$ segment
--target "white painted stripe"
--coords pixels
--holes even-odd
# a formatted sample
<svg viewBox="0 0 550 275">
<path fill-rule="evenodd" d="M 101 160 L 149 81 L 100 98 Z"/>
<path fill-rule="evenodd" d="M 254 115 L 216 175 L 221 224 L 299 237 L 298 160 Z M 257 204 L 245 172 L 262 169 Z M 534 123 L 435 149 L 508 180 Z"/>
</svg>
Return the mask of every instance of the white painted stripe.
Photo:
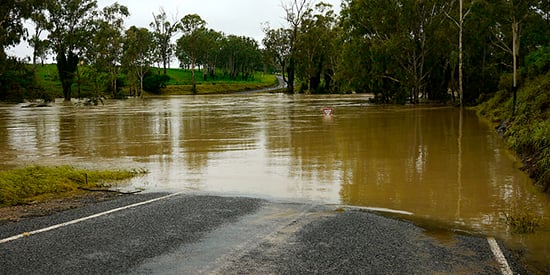
<svg viewBox="0 0 550 275">
<path fill-rule="evenodd" d="M 25 237 L 36 234 L 54 230 L 70 225 L 78 223 L 103 216 L 120 211 L 140 206 L 167 199 L 182 194 L 183 192 L 176 193 L 161 197 L 142 202 L 137 203 L 130 205 L 114 209 L 103 212 L 74 220 L 59 224 L 29 232 L 27 232 L 0 240 L 0 244 L 9 242 Z"/>
<path fill-rule="evenodd" d="M 359 210 L 377 212 L 388 213 L 406 215 L 413 215 L 413 213 L 411 212 L 400 210 L 386 208 L 376 207 L 371 207 L 353 206 L 345 205 L 341 207 L 354 210 Z"/>
<path fill-rule="evenodd" d="M 500 267 L 501 271 L 503 275 L 512 275 L 514 274 L 509 265 L 498 244 L 494 238 L 488 236 L 487 240 L 489 244 L 490 248 L 494 255 Z"/>
</svg>

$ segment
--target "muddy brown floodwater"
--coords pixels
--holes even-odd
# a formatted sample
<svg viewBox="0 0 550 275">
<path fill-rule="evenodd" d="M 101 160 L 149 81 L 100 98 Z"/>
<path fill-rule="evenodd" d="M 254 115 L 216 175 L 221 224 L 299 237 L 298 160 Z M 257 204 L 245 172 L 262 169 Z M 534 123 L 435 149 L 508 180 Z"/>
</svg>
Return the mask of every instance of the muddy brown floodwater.
<svg viewBox="0 0 550 275">
<path fill-rule="evenodd" d="M 251 196 L 271 199 L 386 208 L 411 212 L 414 218 L 440 226 L 495 236 L 504 240 L 513 248 L 521 249 L 527 262 L 550 271 L 550 199 L 534 187 L 528 177 L 518 169 L 521 165 L 507 149 L 491 127 L 479 119 L 473 111 L 444 107 L 394 107 L 369 105 L 367 96 L 294 96 L 262 94 L 258 95 L 165 97 L 106 102 L 105 106 L 81 107 L 60 102 L 46 108 L 24 108 L 20 105 L 0 105 L 0 169 L 34 164 L 47 165 L 73 165 L 85 168 L 147 168 L 150 174 L 130 181 L 124 188 L 144 188 L 149 191 L 186 191 Z M 517 209 L 528 210 L 543 218 L 536 234 L 513 235 L 505 222 L 506 215 Z M 335 108 L 333 117 L 324 117 L 322 108 Z"/>
</svg>

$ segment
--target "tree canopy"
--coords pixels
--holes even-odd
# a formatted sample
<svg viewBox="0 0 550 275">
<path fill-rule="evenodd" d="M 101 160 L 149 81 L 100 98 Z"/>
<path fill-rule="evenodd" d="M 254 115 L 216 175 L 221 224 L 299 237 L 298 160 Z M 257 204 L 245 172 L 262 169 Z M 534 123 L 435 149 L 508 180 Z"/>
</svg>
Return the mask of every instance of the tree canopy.
<svg viewBox="0 0 550 275">
<path fill-rule="evenodd" d="M 343 0 L 340 14 L 336 14 L 331 5 L 315 0 L 284 0 L 282 5 L 287 25 L 275 29 L 264 24 L 264 38 L 261 45 L 253 38 L 228 34 L 208 28 L 208 23 L 197 14 L 190 14 L 180 17 L 167 13 L 163 8 L 153 14 L 149 28 L 125 27 L 124 20 L 130 13 L 127 7 L 117 4 L 99 10 L 95 0 L 7 1 L 0 3 L 0 44 L 0 81 L 3 94 L 14 87 L 30 87 L 22 80 L 16 83 L 9 79 L 23 79 L 27 74 L 15 69 L 16 61 L 10 62 L 5 50 L 24 40 L 29 40 L 34 49 L 33 62 L 50 52 L 55 55 L 64 98 L 70 101 L 73 85 L 92 85 L 97 93 L 109 91 L 113 97 L 118 95 L 120 71 L 128 74 L 127 84 L 136 92 L 143 90 L 145 76 L 152 73 L 151 67 L 156 65 L 158 74 L 165 74 L 175 56 L 183 70 L 191 70 L 196 84 L 196 71 L 201 71 L 203 80 L 216 77 L 215 70 L 221 70 L 226 77 L 233 79 L 251 79 L 254 71 L 269 68 L 280 73 L 288 85 L 287 92 L 322 93 L 374 93 L 379 103 L 417 103 L 422 100 L 449 101 L 473 103 L 498 90 L 506 89 L 515 94 L 517 87 L 528 74 L 526 67 L 535 68 L 535 64 L 549 64 L 548 57 L 543 50 L 550 46 L 550 5 L 548 1 L 532 0 L 502 0 L 494 1 L 472 0 L 383 0 Z M 27 18 L 33 22 L 34 32 L 25 29 L 24 22 Z"/>
</svg>

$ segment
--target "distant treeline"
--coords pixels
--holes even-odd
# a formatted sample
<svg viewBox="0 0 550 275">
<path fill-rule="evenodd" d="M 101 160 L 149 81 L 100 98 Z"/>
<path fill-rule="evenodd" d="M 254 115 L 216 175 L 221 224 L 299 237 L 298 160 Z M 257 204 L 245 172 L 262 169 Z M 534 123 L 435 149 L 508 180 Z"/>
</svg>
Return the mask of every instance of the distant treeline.
<svg viewBox="0 0 550 275">
<path fill-rule="evenodd" d="M 71 99 L 73 89 L 84 79 L 93 85 L 98 94 L 107 92 L 116 97 L 121 85 L 128 85 L 141 93 L 146 78 L 156 74 L 162 86 L 168 65 L 176 57 L 182 68 L 191 71 L 193 87 L 197 80 L 214 77 L 219 70 L 228 78 L 246 80 L 259 70 L 280 71 L 288 85 L 288 92 L 321 93 L 374 93 L 377 101 L 384 103 L 417 103 L 423 101 L 455 102 L 475 105 L 501 89 L 514 97 L 521 82 L 549 70 L 550 64 L 550 2 L 545 0 L 498 0 L 494 1 L 472 0 L 343 0 L 340 14 L 336 14 L 330 4 L 308 0 L 285 0 L 283 8 L 288 26 L 280 28 L 265 27 L 262 44 L 249 37 L 229 35 L 207 28 L 207 23 L 199 15 L 189 14 L 180 19 L 173 19 L 162 9 L 153 16 L 149 28 L 124 27 L 124 21 L 130 13 L 127 7 L 117 4 L 99 10 L 95 0 L 55 0 L 27 1 L 7 0 L 0 3 L 1 20 L 0 25 L 0 98 L 43 97 L 49 93 L 36 83 L 33 71 L 5 53 L 5 49 L 26 39 L 34 49 L 32 65 L 50 55 L 55 55 L 59 79 L 65 99 Z M 33 29 L 24 30 L 24 20 L 32 21 Z M 128 77 L 125 83 L 118 81 L 122 73 Z M 160 73 L 152 70 L 153 65 L 162 69 Z"/>
</svg>

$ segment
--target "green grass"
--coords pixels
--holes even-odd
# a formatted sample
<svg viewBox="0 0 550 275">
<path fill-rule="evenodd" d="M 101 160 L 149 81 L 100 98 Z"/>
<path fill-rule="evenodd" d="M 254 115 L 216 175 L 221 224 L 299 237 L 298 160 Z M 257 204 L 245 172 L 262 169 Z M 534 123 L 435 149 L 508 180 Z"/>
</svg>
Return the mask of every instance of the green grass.
<svg viewBox="0 0 550 275">
<path fill-rule="evenodd" d="M 196 84 L 197 94 L 225 94 L 251 90 L 255 90 L 277 85 L 278 83 L 277 78 L 273 75 L 256 72 L 254 78 L 247 80 L 233 80 L 223 76 L 223 72 L 218 72 L 215 79 L 209 77 L 205 82 L 203 79 L 202 72 L 196 70 Z M 162 94 L 173 95 L 186 95 L 193 94 L 192 87 L 192 74 L 190 70 L 174 69 L 167 69 L 167 75 L 171 77 L 166 88 L 162 89 Z"/>
<path fill-rule="evenodd" d="M 506 222 L 510 229 L 512 233 L 521 234 L 526 234 L 535 233 L 536 230 L 540 225 L 542 218 L 541 216 L 538 216 L 532 213 L 532 211 L 522 210 L 524 211 L 514 211 L 513 213 L 506 215 Z"/>
<path fill-rule="evenodd" d="M 108 187 L 115 182 L 131 178 L 142 172 L 136 171 L 119 170 L 97 171 L 79 169 L 69 166 L 48 167 L 38 166 L 31 166 L 29 167 L 21 168 L 4 171 L 0 171 L 0 207 L 24 204 L 37 200 L 41 200 L 46 197 L 50 198 L 55 197 L 63 197 L 73 192 L 77 192 L 81 187 L 90 188 Z"/>
<path fill-rule="evenodd" d="M 226 76 L 224 78 L 223 71 L 218 71 L 215 78 L 208 78 L 205 82 L 201 71 L 196 71 L 196 81 L 198 94 L 223 94 L 264 88 L 277 85 L 277 78 L 273 75 L 260 72 L 256 72 L 253 78 L 246 80 L 237 79 L 233 80 Z M 176 69 L 168 69 L 167 74 L 170 78 L 166 88 L 162 89 L 162 93 L 172 95 L 192 94 L 191 83 L 192 85 L 192 74 L 190 70 Z M 62 87 L 58 75 L 57 69 L 55 64 L 44 64 L 46 65 L 37 67 L 36 75 L 38 84 L 48 92 L 57 97 L 62 97 Z M 93 88 L 84 79 L 82 87 L 82 95 L 85 96 L 93 93 Z M 73 97 L 77 96 L 77 91 L 76 84 L 73 84 Z M 158 69 L 152 68 L 153 72 L 156 73 Z M 85 69 L 79 68 L 83 71 Z"/>
<path fill-rule="evenodd" d="M 510 92 L 504 91 L 497 92 L 493 98 L 477 107 L 479 114 L 487 118 L 494 124 L 499 126 L 506 141 L 509 147 L 516 151 L 517 154 L 522 157 L 526 169 L 530 174 L 540 185 L 544 187 L 545 191 L 550 192 L 550 71 L 548 73 L 529 80 L 518 90 L 516 112 L 515 116 L 512 115 L 512 96 Z"/>
</svg>

